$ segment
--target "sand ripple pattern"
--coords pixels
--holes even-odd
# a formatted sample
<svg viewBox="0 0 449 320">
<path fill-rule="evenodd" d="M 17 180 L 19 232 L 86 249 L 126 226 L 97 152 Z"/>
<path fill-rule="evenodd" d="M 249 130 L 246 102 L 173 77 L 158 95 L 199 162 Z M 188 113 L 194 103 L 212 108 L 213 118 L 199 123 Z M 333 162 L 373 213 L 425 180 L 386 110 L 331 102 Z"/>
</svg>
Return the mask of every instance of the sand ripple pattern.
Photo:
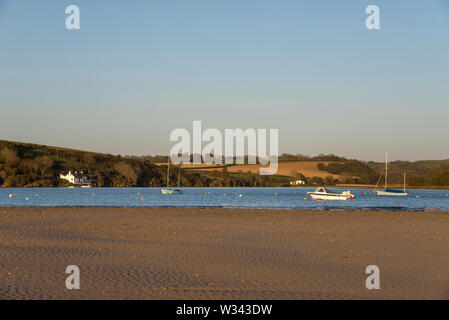
<svg viewBox="0 0 449 320">
<path fill-rule="evenodd" d="M 331 212 L 260 210 L 126 208 L 0 208 L 0 299 L 355 299 L 382 299 L 449 298 L 449 278 L 447 270 L 449 259 L 449 222 L 447 214 L 363 212 Z M 381 269 L 381 291 L 368 291 L 365 287 L 365 267 L 376 263 Z M 81 273 L 81 290 L 67 290 L 65 268 L 71 264 L 79 266 Z"/>
</svg>

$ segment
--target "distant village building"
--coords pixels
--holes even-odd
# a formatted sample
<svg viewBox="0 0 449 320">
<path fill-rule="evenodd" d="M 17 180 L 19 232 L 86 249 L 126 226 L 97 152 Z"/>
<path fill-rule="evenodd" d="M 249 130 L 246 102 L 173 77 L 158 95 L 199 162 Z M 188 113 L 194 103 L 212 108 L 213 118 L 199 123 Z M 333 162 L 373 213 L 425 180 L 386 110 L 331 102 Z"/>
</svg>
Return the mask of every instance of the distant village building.
<svg viewBox="0 0 449 320">
<path fill-rule="evenodd" d="M 73 174 L 70 170 L 67 175 L 61 174 L 60 175 L 60 179 L 65 180 L 74 185 L 74 186 L 87 187 L 91 187 L 91 182 L 89 178 L 81 172 L 74 171 Z"/>
<path fill-rule="evenodd" d="M 306 181 L 302 180 L 293 180 L 295 181 L 290 181 L 290 185 L 305 185 L 306 183 Z"/>
</svg>

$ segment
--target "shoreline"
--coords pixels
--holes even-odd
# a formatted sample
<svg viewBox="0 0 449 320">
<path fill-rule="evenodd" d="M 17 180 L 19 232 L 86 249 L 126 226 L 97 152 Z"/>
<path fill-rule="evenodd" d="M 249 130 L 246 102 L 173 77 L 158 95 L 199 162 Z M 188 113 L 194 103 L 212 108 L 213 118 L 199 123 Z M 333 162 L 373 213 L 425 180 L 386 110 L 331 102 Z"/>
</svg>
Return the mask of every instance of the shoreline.
<svg viewBox="0 0 449 320">
<path fill-rule="evenodd" d="M 29 207 L 0 207 L 0 299 L 262 299 L 449 299 L 449 275 L 446 270 L 449 257 L 449 221 L 447 213 L 429 214 L 406 211 L 391 212 L 373 211 L 368 215 L 365 211 L 217 209 L 164 208 Z M 365 286 L 366 275 L 365 268 L 370 265 L 378 265 L 381 273 L 381 290 L 367 290 Z M 67 290 L 65 286 L 67 265 L 78 265 L 81 273 L 81 290 Z"/>
<path fill-rule="evenodd" d="M 157 186 L 148 187 L 144 186 L 126 187 L 98 187 L 94 186 L 90 187 L 66 186 L 49 186 L 41 187 L 33 186 L 11 187 L 0 186 L 0 189 L 55 189 L 59 188 L 68 189 L 117 189 L 126 188 L 130 189 L 133 188 L 138 189 L 142 188 L 151 189 L 158 189 L 166 187 L 164 186 Z M 317 188 L 317 185 L 310 185 L 292 186 L 263 186 L 241 187 L 182 187 L 188 189 L 235 189 L 264 188 L 268 189 L 269 188 L 296 189 Z M 449 186 L 406 186 L 406 189 L 423 190 L 449 190 Z M 360 189 L 375 189 L 375 185 L 348 185 L 341 184 L 337 185 L 329 185 L 326 187 L 333 188 L 346 188 L 348 187 Z M 388 187 L 393 188 L 402 189 L 404 185 L 391 185 Z M 381 187 L 376 189 L 382 189 Z"/>
<path fill-rule="evenodd" d="M 241 207 L 219 206 L 203 206 L 199 207 L 195 206 L 186 206 L 182 207 L 176 206 L 109 206 L 106 205 L 102 206 L 53 206 L 16 205 L 12 206 L 0 206 L 0 209 L 21 208 L 31 208 L 42 209 L 57 208 L 62 209 L 66 208 L 81 209 L 109 209 L 179 209 L 218 210 L 253 211 L 262 211 L 266 210 L 271 211 L 295 211 L 299 213 L 302 212 L 314 211 L 321 212 L 319 211 L 346 212 L 346 211 L 351 212 L 357 211 L 366 213 L 375 212 L 426 212 L 446 214 L 449 214 L 449 209 L 438 208 L 411 209 L 403 207 L 371 207 L 367 208 L 351 207 L 337 207 L 339 206 L 331 207 L 329 206 L 325 207 L 321 206 L 317 207 L 305 208 L 257 207 Z"/>
</svg>

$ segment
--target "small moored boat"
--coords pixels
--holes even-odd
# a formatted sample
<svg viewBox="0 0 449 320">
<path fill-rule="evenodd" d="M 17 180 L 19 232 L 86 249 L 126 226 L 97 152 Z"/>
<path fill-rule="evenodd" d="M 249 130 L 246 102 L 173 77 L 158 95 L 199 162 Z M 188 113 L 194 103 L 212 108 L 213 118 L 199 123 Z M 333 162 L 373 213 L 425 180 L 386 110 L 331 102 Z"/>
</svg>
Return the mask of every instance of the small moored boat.
<svg viewBox="0 0 449 320">
<path fill-rule="evenodd" d="M 386 153 L 385 170 L 385 186 L 384 190 L 377 190 L 377 187 L 382 177 L 382 173 L 379 178 L 378 182 L 376 185 L 374 192 L 377 196 L 394 196 L 398 197 L 403 196 L 407 196 L 410 194 L 409 193 L 406 189 L 406 175 L 404 171 L 404 183 L 403 190 L 393 189 L 391 189 L 387 188 L 388 170 L 388 153 Z"/>
<path fill-rule="evenodd" d="M 171 188 L 169 185 L 169 181 L 170 161 L 170 156 L 168 156 L 167 169 L 167 187 L 165 188 L 161 188 L 161 193 L 165 195 L 179 194 L 183 194 L 183 190 L 180 188 L 181 176 L 181 165 L 179 165 L 178 185 L 178 187 L 176 188 Z"/>
<path fill-rule="evenodd" d="M 183 194 L 183 190 L 176 188 L 162 188 L 161 190 L 162 194 Z"/>
<path fill-rule="evenodd" d="M 308 196 L 309 194 L 313 200 L 344 200 L 353 199 L 356 197 L 349 191 L 345 191 L 341 193 L 337 193 L 331 190 L 324 187 L 319 187 L 313 192 L 307 192 Z"/>
<path fill-rule="evenodd" d="M 409 194 L 409 192 L 405 190 L 387 189 L 383 189 L 385 190 L 374 190 L 374 193 L 378 196 L 408 196 Z"/>
</svg>

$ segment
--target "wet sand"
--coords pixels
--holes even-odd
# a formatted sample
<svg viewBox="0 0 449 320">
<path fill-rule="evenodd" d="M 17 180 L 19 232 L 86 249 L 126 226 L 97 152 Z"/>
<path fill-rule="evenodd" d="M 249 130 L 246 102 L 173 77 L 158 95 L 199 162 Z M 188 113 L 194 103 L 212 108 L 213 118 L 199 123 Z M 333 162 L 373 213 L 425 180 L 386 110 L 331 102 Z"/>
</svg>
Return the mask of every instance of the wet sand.
<svg viewBox="0 0 449 320">
<path fill-rule="evenodd" d="M 449 299 L 449 212 L 410 212 L 274 210 L 265 210 L 125 208 L 4 208 L 0 209 L 0 299 Z M 67 290 L 65 285 L 67 265 L 78 265 L 81 272 L 81 290 Z M 365 268 L 374 264 L 380 268 L 380 290 L 367 290 Z"/>
</svg>

